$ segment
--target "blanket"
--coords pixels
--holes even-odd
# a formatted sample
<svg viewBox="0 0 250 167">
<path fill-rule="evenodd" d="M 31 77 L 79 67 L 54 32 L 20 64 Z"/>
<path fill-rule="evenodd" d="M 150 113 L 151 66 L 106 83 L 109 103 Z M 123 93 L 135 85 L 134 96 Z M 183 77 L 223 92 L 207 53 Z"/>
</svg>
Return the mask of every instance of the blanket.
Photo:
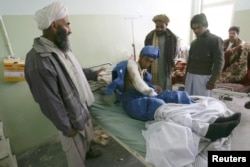
<svg viewBox="0 0 250 167">
<path fill-rule="evenodd" d="M 177 60 L 176 60 L 174 68 L 172 74 L 172 84 L 179 83 L 184 83 L 185 81 L 186 66 L 187 64 L 185 59 L 179 59 Z"/>
<path fill-rule="evenodd" d="M 155 116 L 157 121 L 147 122 L 147 130 L 143 130 L 143 135 L 146 141 L 146 155 L 145 160 L 149 163 L 156 167 L 184 167 L 207 166 L 207 150 L 230 150 L 230 142 L 231 136 L 226 138 L 222 138 L 214 142 L 210 142 L 209 140 L 202 137 L 193 132 L 188 126 L 182 126 L 183 122 L 188 122 L 188 119 L 184 120 L 183 114 L 188 115 L 193 119 L 203 121 L 207 123 L 213 123 L 217 117 L 222 116 L 230 116 L 233 112 L 227 108 L 225 104 L 218 100 L 214 98 L 210 97 L 199 97 L 200 100 L 194 104 L 168 104 L 160 109 Z M 192 124 L 192 121 L 188 123 Z"/>
<path fill-rule="evenodd" d="M 224 68 L 218 80 L 219 83 L 240 83 L 241 80 L 247 75 L 248 65 L 248 58 L 249 46 L 247 45 L 245 45 L 241 47 L 238 47 L 237 51 L 230 54 L 226 54 L 224 55 L 225 59 L 225 63 Z"/>
<path fill-rule="evenodd" d="M 250 62 L 250 44 L 246 42 L 243 46 L 237 47 L 235 51 L 233 52 L 226 53 L 224 54 L 225 58 L 225 63 L 224 68 L 216 84 L 216 88 L 221 89 L 227 89 L 236 92 L 243 92 L 248 93 L 250 90 Z"/>
</svg>

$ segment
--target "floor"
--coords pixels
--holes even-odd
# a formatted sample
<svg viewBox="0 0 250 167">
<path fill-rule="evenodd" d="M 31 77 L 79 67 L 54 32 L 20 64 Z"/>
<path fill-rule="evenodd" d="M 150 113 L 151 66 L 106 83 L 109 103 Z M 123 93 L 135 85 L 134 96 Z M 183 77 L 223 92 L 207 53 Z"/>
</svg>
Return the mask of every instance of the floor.
<svg viewBox="0 0 250 167">
<path fill-rule="evenodd" d="M 17 157 L 19 167 L 67 167 L 66 162 L 65 156 L 61 149 L 61 146 L 57 138 L 55 138 L 49 142 L 33 150 L 23 154 Z M 108 146 L 103 146 L 99 144 L 95 144 L 94 147 L 101 150 L 104 154 L 102 156 L 95 159 L 89 159 L 86 163 L 86 167 L 143 167 L 144 165 L 127 151 L 112 139 L 110 137 Z M 242 113 L 242 118 L 241 122 L 238 127 L 234 131 L 232 141 L 232 150 L 250 150 L 250 143 L 249 141 L 250 135 L 249 131 L 250 127 L 250 109 L 244 108 L 244 104 L 248 101 L 250 101 L 250 97 L 237 97 L 232 97 L 232 101 L 224 101 L 231 110 Z M 220 95 L 214 95 L 218 97 Z"/>
<path fill-rule="evenodd" d="M 231 146 L 232 150 L 246 150 L 250 151 L 250 144 L 249 140 L 250 136 L 249 129 L 250 131 L 250 109 L 246 109 L 244 106 L 246 102 L 250 101 L 250 97 L 241 97 L 240 94 L 235 95 L 237 96 L 230 96 L 232 99 L 232 101 L 229 101 L 223 100 L 231 110 L 236 112 L 240 112 L 242 113 L 241 120 L 240 124 L 237 126 L 233 133 L 232 144 Z M 244 96 L 244 94 L 241 95 Z"/>
<path fill-rule="evenodd" d="M 61 144 L 57 138 L 53 138 L 45 144 L 33 150 L 27 152 L 18 157 L 17 156 L 18 167 L 67 167 L 66 157 L 65 157 L 64 153 L 61 148 Z M 144 167 L 144 165 L 116 142 L 112 139 L 108 138 L 109 144 L 105 146 L 103 146 L 99 144 L 94 144 L 93 147 L 102 151 L 102 156 L 92 159 L 88 159 L 86 162 L 86 167 Z"/>
</svg>

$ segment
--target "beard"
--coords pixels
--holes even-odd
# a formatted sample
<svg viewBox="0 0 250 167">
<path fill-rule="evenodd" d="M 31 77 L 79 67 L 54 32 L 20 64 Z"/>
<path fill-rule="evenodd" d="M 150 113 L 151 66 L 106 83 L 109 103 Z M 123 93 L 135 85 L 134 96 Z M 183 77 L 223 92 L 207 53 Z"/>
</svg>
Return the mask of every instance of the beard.
<svg viewBox="0 0 250 167">
<path fill-rule="evenodd" d="M 58 26 L 56 35 L 55 36 L 55 43 L 59 49 L 60 49 L 64 52 L 65 52 L 69 51 L 70 47 L 68 36 L 67 32 L 60 26 Z"/>
<path fill-rule="evenodd" d="M 156 35 L 159 36 L 164 35 L 166 31 L 156 31 Z"/>
</svg>

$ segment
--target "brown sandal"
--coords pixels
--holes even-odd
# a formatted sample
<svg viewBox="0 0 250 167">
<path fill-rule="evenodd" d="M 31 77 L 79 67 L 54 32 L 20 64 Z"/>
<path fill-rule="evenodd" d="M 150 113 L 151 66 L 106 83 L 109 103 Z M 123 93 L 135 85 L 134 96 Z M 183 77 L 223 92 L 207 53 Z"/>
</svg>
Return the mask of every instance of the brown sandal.
<svg viewBox="0 0 250 167">
<path fill-rule="evenodd" d="M 219 100 L 232 101 L 234 99 L 228 95 L 221 95 L 220 97 L 219 95 Z"/>
</svg>

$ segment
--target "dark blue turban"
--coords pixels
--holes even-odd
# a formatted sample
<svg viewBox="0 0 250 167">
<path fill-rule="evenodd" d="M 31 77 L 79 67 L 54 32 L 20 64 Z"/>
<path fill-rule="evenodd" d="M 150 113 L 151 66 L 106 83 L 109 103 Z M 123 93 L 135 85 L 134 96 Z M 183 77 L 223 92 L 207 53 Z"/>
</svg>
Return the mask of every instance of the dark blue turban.
<svg viewBox="0 0 250 167">
<path fill-rule="evenodd" d="M 145 46 L 141 51 L 140 55 L 142 56 L 146 56 L 156 59 L 158 59 L 160 55 L 159 54 L 159 48 L 155 46 L 149 45 L 147 46 Z"/>
</svg>

